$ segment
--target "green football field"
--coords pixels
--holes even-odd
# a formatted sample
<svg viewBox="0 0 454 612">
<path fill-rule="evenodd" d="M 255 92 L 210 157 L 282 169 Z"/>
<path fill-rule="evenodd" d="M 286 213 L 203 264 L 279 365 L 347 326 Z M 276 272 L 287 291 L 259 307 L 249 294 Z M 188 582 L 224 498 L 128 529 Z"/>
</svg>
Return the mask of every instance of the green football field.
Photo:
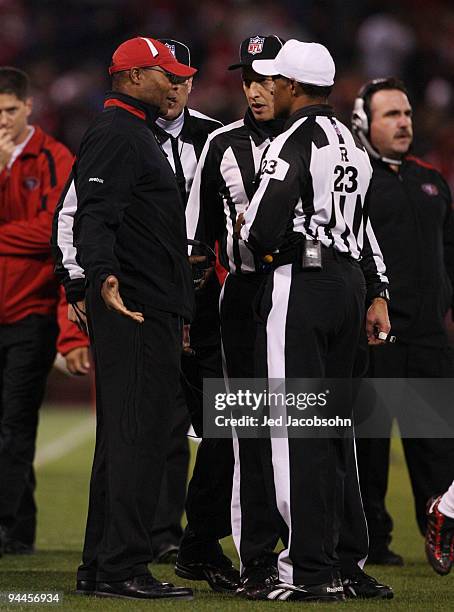
<svg viewBox="0 0 454 612">
<path fill-rule="evenodd" d="M 87 411 L 44 409 L 41 417 L 37 456 L 39 524 L 36 555 L 26 557 L 7 556 L 0 559 L 0 592 L 57 592 L 62 595 L 60 604 L 54 604 L 53 608 L 69 610 L 166 610 L 217 611 L 258 610 L 302 606 L 308 609 L 331 609 L 331 605 L 276 602 L 249 602 L 213 593 L 204 582 L 187 582 L 175 577 L 171 566 L 152 566 L 153 573 L 159 578 L 193 587 L 195 594 L 194 601 L 142 602 L 78 596 L 73 594 L 76 569 L 79 561 L 86 515 L 88 484 L 94 437 L 94 423 Z M 369 573 L 394 587 L 395 600 L 378 602 L 350 601 L 340 604 L 351 610 L 377 610 L 381 608 L 392 611 L 414 610 L 447 612 L 454 609 L 454 573 L 447 577 L 438 577 L 425 562 L 422 539 L 416 527 L 408 478 L 399 440 L 394 438 L 388 504 L 395 521 L 393 548 L 405 556 L 406 564 L 404 568 L 388 569 L 368 566 Z M 9 605 L 1 602 L 0 610 L 26 610 L 44 606 L 37 604 Z M 226 539 L 223 544 L 227 554 L 235 556 L 231 539 Z"/>
</svg>

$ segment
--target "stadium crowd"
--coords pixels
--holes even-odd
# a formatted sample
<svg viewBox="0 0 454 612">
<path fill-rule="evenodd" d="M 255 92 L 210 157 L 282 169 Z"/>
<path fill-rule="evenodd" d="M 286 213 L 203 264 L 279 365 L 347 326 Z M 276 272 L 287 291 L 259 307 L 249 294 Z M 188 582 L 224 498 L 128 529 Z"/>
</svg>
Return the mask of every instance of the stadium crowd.
<svg viewBox="0 0 454 612">
<path fill-rule="evenodd" d="M 342 121 L 348 121 L 353 100 L 362 82 L 370 78 L 393 75 L 405 80 L 414 104 L 415 117 L 418 127 L 415 144 L 415 153 L 429 156 L 434 163 L 441 165 L 450 185 L 454 187 L 454 168 L 451 155 L 454 130 L 452 115 L 454 107 L 454 9 L 448 0 L 439 0 L 429 3 L 419 0 L 353 0 L 346 5 L 342 1 L 288 0 L 278 3 L 266 0 L 258 4 L 249 0 L 201 1 L 92 0 L 84 2 L 51 0 L 31 2 L 23 0 L 1 0 L 0 5 L 0 20 L 3 25 L 0 65 L 18 65 L 29 73 L 34 87 L 36 121 L 72 150 L 76 150 L 88 124 L 102 104 L 104 91 L 109 87 L 103 67 L 109 62 L 112 48 L 129 37 L 150 31 L 185 41 L 191 47 L 194 65 L 200 67 L 200 75 L 192 95 L 192 103 L 195 108 L 226 123 L 240 116 L 244 108 L 237 75 L 224 71 L 231 58 L 237 53 L 239 41 L 251 32 L 279 32 L 284 39 L 291 37 L 323 43 L 331 49 L 337 61 L 337 86 L 332 100 Z"/>
</svg>

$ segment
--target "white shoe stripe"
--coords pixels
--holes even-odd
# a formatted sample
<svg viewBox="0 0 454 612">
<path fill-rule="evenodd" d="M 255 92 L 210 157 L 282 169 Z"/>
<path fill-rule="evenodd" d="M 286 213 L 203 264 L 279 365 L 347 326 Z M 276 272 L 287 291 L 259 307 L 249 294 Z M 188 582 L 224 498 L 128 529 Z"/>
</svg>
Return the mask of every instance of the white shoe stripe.
<svg viewBox="0 0 454 612">
<path fill-rule="evenodd" d="M 268 599 L 272 599 L 273 600 L 278 598 L 278 596 L 284 593 L 285 593 L 285 589 L 279 588 L 269 593 L 267 596 Z"/>
<path fill-rule="evenodd" d="M 282 594 L 278 597 L 278 599 L 284 601 L 288 599 L 292 593 L 294 591 L 290 590 L 288 590 Z"/>
</svg>

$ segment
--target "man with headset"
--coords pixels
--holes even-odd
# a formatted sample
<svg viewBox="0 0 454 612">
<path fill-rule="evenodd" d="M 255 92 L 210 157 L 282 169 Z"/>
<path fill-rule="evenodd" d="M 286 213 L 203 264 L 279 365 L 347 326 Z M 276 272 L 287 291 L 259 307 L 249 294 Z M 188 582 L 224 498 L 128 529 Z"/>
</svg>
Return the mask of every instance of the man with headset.
<svg viewBox="0 0 454 612">
<path fill-rule="evenodd" d="M 386 263 L 391 289 L 390 320 L 397 343 L 370 348 L 369 376 L 378 378 L 449 377 L 454 375 L 451 355 L 444 323 L 445 316 L 452 303 L 452 282 L 454 278 L 454 231 L 449 187 L 441 176 L 432 166 L 409 154 L 413 138 L 412 111 L 405 85 L 394 77 L 370 81 L 361 90 L 355 102 L 352 118 L 353 129 L 369 153 L 373 169 L 373 176 L 369 192 L 369 215 Z M 385 507 L 390 445 L 389 436 L 378 439 L 358 439 L 358 459 L 361 487 L 370 536 L 369 562 L 388 565 L 402 565 L 404 559 L 389 549 L 393 521 Z M 425 532 L 427 522 L 425 508 L 428 499 L 445 491 L 451 482 L 454 459 L 454 439 L 415 439 L 403 437 L 403 444 L 414 495 L 417 520 L 421 533 Z M 391 430 L 391 419 L 384 414 L 385 427 Z"/>
</svg>

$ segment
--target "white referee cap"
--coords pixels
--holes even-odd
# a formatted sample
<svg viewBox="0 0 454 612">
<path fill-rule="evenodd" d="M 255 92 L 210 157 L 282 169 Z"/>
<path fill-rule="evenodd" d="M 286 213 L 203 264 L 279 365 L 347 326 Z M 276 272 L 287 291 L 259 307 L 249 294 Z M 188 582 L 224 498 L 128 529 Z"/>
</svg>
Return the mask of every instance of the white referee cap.
<svg viewBox="0 0 454 612">
<path fill-rule="evenodd" d="M 252 64 L 253 70 L 259 74 L 268 76 L 281 75 L 301 83 L 319 86 L 330 86 L 334 84 L 335 68 L 334 60 L 326 47 L 318 43 L 307 43 L 293 39 L 286 42 L 274 59 L 262 60 L 255 60 Z"/>
</svg>

